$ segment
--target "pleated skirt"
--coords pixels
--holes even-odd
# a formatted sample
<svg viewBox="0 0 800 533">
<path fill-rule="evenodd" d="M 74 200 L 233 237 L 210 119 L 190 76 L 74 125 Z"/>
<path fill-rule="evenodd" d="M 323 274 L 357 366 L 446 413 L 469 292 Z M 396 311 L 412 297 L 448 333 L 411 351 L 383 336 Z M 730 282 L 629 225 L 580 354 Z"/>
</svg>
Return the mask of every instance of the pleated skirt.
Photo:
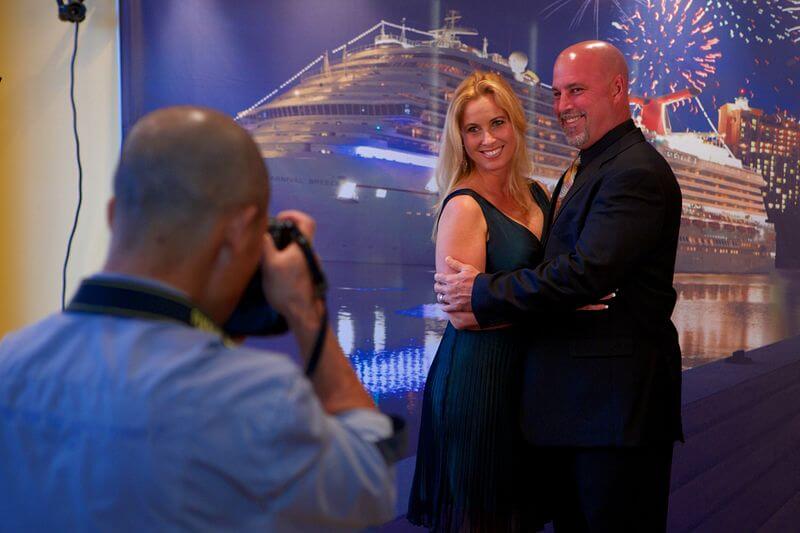
<svg viewBox="0 0 800 533">
<path fill-rule="evenodd" d="M 516 329 L 485 331 L 459 331 L 448 324 L 426 381 L 416 463 L 407 516 L 410 522 L 438 531 L 492 531 L 538 531 L 546 519 L 533 451 L 523 440 L 519 424 L 524 348 L 523 340 Z"/>
</svg>

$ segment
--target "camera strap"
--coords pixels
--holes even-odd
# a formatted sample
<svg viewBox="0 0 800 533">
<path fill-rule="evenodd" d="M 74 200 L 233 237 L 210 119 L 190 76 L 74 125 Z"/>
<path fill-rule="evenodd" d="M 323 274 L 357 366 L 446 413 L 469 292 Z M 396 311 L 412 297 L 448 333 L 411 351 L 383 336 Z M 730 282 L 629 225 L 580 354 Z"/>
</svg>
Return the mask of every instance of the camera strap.
<svg viewBox="0 0 800 533">
<path fill-rule="evenodd" d="M 323 314 L 319 331 L 317 335 L 316 340 L 308 361 L 305 372 L 306 376 L 310 379 L 315 371 L 321 356 L 326 335 L 328 324 L 328 315 L 327 306 L 325 301 L 323 298 Z"/>
<path fill-rule="evenodd" d="M 315 297 L 321 301 L 323 308 L 323 313 L 319 330 L 311 353 L 305 371 L 306 376 L 310 379 L 315 371 L 321 356 L 328 326 L 328 313 L 326 295 L 328 286 L 327 281 L 320 265 L 306 236 L 301 233 L 297 227 L 292 224 L 289 228 L 289 233 L 291 240 L 297 243 L 300 247 L 304 255 L 311 277 Z"/>
<path fill-rule="evenodd" d="M 232 342 L 214 322 L 187 299 L 149 284 L 139 283 L 133 280 L 113 280 L 90 278 L 82 282 L 74 297 L 65 309 L 66 313 L 83 313 L 107 315 L 125 318 L 134 318 L 180 322 L 191 327 L 219 335 L 226 344 Z"/>
</svg>

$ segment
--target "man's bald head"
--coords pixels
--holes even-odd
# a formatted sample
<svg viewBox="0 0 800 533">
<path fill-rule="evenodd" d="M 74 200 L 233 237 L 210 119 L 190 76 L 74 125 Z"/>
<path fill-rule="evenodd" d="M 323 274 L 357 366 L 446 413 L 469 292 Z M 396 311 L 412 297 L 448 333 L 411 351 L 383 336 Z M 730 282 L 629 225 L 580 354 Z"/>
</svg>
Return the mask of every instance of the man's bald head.
<svg viewBox="0 0 800 533">
<path fill-rule="evenodd" d="M 605 41 L 595 40 L 590 40 L 571 45 L 560 53 L 556 60 L 556 65 L 560 62 L 577 62 L 583 65 L 590 65 L 599 72 L 605 75 L 609 80 L 618 75 L 622 75 L 627 83 L 629 75 L 627 63 L 621 51 L 613 45 Z"/>
<path fill-rule="evenodd" d="M 250 135 L 226 115 L 209 109 L 194 107 L 172 107 L 153 112 L 142 118 L 132 129 L 124 145 L 114 180 L 115 201 L 112 245 L 124 248 L 149 248 L 153 245 L 164 250 L 181 253 L 203 238 L 205 232 L 219 216 L 233 208 L 250 204 L 265 211 L 268 198 L 268 176 L 258 149 Z"/>
<path fill-rule="evenodd" d="M 628 68 L 623 55 L 615 46 L 603 41 L 585 41 L 568 47 L 558 55 L 554 66 L 553 77 L 554 109 L 569 143 L 582 149 L 588 148 L 614 127 L 630 118 L 630 107 L 628 97 Z"/>
</svg>

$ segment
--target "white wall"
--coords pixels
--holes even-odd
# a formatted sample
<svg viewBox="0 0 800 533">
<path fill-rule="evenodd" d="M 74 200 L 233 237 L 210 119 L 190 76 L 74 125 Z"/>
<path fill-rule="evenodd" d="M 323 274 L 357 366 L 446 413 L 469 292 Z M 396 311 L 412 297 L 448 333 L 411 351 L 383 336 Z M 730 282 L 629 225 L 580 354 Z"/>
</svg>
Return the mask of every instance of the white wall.
<svg viewBox="0 0 800 533">
<path fill-rule="evenodd" d="M 69 68 L 75 26 L 58 20 L 56 3 L 51 0 L 3 1 L 0 23 L 0 210 L 0 335 L 58 309 L 60 305 L 61 269 L 77 200 L 77 172 L 69 95 Z M 84 201 L 68 273 L 67 296 L 73 292 L 80 278 L 102 265 L 109 236 L 105 220 L 105 204 L 110 196 L 112 175 L 120 143 L 118 40 L 118 17 L 116 0 L 86 0 L 89 16 L 80 26 L 75 88 L 84 175 Z"/>
</svg>

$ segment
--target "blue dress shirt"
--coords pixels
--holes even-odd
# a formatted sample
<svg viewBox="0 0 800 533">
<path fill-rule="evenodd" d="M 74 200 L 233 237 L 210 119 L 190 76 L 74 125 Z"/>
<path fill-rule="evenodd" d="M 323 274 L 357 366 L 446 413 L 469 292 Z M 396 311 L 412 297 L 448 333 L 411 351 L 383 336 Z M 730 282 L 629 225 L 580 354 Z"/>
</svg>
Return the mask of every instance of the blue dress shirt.
<svg viewBox="0 0 800 533">
<path fill-rule="evenodd" d="M 357 409 L 333 417 L 325 413 L 302 371 L 285 355 L 250 348 L 226 346 L 218 336 L 178 323 L 108 316 L 59 313 L 5 338 L 0 344 L 0 531 L 347 531 L 391 520 L 396 496 L 393 473 L 373 443 L 392 432 L 389 419 L 375 410 Z"/>
</svg>

